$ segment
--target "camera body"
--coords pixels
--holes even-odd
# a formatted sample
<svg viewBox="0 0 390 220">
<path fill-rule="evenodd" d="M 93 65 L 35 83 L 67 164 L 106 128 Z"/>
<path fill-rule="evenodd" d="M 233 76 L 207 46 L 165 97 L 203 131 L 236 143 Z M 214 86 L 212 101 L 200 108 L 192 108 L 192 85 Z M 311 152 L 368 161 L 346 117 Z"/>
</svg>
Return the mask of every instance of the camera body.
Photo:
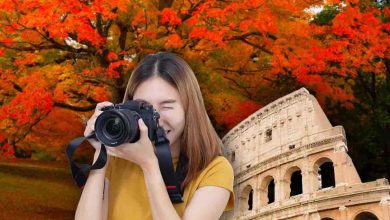
<svg viewBox="0 0 390 220">
<path fill-rule="evenodd" d="M 158 125 L 158 121 L 160 117 L 157 111 L 148 103 L 141 101 L 129 100 L 129 101 L 111 106 L 105 107 L 100 110 L 104 111 L 97 117 L 95 124 L 95 130 L 96 138 L 103 144 L 111 147 L 115 147 L 124 143 L 133 143 L 139 140 L 140 136 L 140 132 L 138 124 L 138 121 L 141 117 L 148 128 L 148 137 L 152 142 L 156 141 Z"/>
</svg>

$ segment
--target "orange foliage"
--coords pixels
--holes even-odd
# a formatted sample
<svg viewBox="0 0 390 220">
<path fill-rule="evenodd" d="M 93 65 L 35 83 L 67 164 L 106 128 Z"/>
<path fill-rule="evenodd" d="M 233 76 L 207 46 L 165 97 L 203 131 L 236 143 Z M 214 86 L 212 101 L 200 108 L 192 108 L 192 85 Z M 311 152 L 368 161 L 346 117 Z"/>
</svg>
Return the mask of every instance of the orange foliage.
<svg viewBox="0 0 390 220">
<path fill-rule="evenodd" d="M 107 56 L 107 57 L 109 61 L 113 61 L 118 59 L 118 57 L 116 53 L 110 52 Z"/>
<path fill-rule="evenodd" d="M 261 105 L 255 102 L 251 101 L 244 101 L 235 106 L 227 111 L 225 111 L 216 119 L 219 123 L 224 124 L 225 124 L 228 129 L 232 128 L 247 117 L 261 108 Z"/>
<path fill-rule="evenodd" d="M 31 53 L 25 53 L 23 56 L 25 57 L 15 60 L 14 65 L 20 67 L 20 68 L 30 64 L 32 65 L 36 63 L 35 59 L 36 57 L 36 55 Z"/>
<path fill-rule="evenodd" d="M 100 67 L 95 67 L 97 68 L 89 69 L 90 68 L 83 69 L 82 73 L 89 76 L 97 76 L 97 75 L 102 73 L 104 72 L 104 68 Z"/>
<path fill-rule="evenodd" d="M 51 109 L 53 107 L 53 103 L 51 94 L 47 92 L 40 88 L 38 88 L 33 90 L 29 90 L 25 92 L 19 93 L 7 106 L 3 106 L 2 109 L 6 117 L 16 121 L 16 125 L 20 126 L 24 125 L 28 123 L 32 123 L 35 121 L 35 117 L 38 117 L 43 114 L 44 115 L 48 113 Z"/>
<path fill-rule="evenodd" d="M 18 125 L 34 124 L 57 103 L 80 107 L 122 95 L 118 94 L 125 83 L 135 63 L 147 54 L 162 50 L 169 50 L 184 56 L 194 68 L 206 94 L 206 98 L 218 123 L 231 127 L 260 107 L 262 94 L 261 87 L 281 76 L 292 77 L 296 83 L 315 91 L 320 101 L 328 97 L 341 102 L 348 108 L 354 99 L 352 89 L 346 85 L 346 79 L 355 79 L 358 74 L 373 73 L 381 76 L 386 71 L 383 59 L 389 59 L 390 43 L 390 25 L 381 20 L 381 15 L 388 19 L 390 11 L 387 5 L 382 11 L 362 1 L 353 0 L 345 1 L 341 11 L 328 25 L 320 26 L 310 23 L 310 14 L 304 11 L 319 2 L 299 0 L 295 1 L 285 0 L 276 1 L 256 0 L 218 1 L 213 0 L 173 1 L 172 5 L 160 10 L 153 1 L 101 0 L 90 1 L 68 0 L 2 0 L 0 4 L 0 70 L 0 92 L 1 110 L 0 132 L 6 130 L 9 136 L 15 135 Z M 236 98 L 234 109 L 229 109 L 218 97 L 222 92 Z M 340 5 L 341 0 L 328 1 Z M 364 11 L 360 6 L 365 3 Z"/>
<path fill-rule="evenodd" d="M 138 11 L 136 15 L 133 18 L 131 22 L 132 26 L 143 26 L 146 22 L 145 12 L 141 10 L 139 11 Z"/>
<path fill-rule="evenodd" d="M 66 101 L 69 97 L 69 95 L 65 93 L 64 88 L 61 86 L 57 86 L 54 91 L 53 98 L 54 101 L 63 103 L 66 102 Z"/>
<path fill-rule="evenodd" d="M 28 42 L 34 44 L 39 44 L 42 40 L 42 36 L 38 33 L 34 31 L 30 30 L 27 30 L 21 33 L 21 39 L 22 37 L 23 41 Z"/>
<path fill-rule="evenodd" d="M 164 8 L 161 13 L 160 23 L 163 24 L 168 24 L 170 26 L 176 26 L 181 24 L 182 23 L 180 18 L 177 15 L 175 11 L 169 8 Z"/>
<path fill-rule="evenodd" d="M 181 48 L 183 46 L 183 42 L 181 38 L 178 34 L 173 34 L 169 36 L 166 44 L 165 45 L 166 48 Z"/>
<path fill-rule="evenodd" d="M 205 27 L 197 27 L 192 30 L 189 36 L 190 38 L 195 39 L 202 39 L 207 40 L 214 43 L 217 47 L 221 48 L 225 47 L 225 44 L 223 40 L 223 36 L 226 31 L 226 29 L 224 30 L 214 31 L 216 30 L 209 30 Z"/>
<path fill-rule="evenodd" d="M 111 96 L 110 98 L 109 93 L 106 88 L 100 87 L 95 87 L 93 90 L 93 91 L 92 95 L 94 99 L 98 100 L 100 102 L 107 101 L 105 100 L 110 100 Z"/>
<path fill-rule="evenodd" d="M 113 78 L 117 78 L 120 77 L 120 73 L 116 70 L 117 68 L 123 66 L 121 67 L 130 68 L 132 65 L 132 63 L 128 61 L 124 60 L 120 60 L 110 63 L 110 64 L 106 71 L 106 75 Z"/>
<path fill-rule="evenodd" d="M 16 157 L 14 156 L 15 152 L 12 146 L 8 144 L 4 144 L 3 146 L 0 146 L 0 158 L 7 159 L 15 159 Z"/>
<path fill-rule="evenodd" d="M 0 43 L 1 43 L 7 46 L 14 46 L 16 44 L 14 40 L 9 38 L 2 38 L 1 40 L 0 38 Z"/>
</svg>

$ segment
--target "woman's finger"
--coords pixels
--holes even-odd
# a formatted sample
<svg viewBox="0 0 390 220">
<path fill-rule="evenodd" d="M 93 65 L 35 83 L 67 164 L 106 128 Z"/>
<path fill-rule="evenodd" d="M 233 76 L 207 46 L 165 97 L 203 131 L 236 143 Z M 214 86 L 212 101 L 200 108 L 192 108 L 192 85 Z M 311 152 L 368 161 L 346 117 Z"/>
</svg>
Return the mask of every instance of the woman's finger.
<svg viewBox="0 0 390 220">
<path fill-rule="evenodd" d="M 140 131 L 140 139 L 150 138 L 148 136 L 148 128 L 145 124 L 142 118 L 141 117 L 138 121 L 138 123 Z"/>
<path fill-rule="evenodd" d="M 101 109 L 108 106 L 113 106 L 114 104 L 110 102 L 106 101 L 104 102 L 98 103 L 96 106 L 94 114 L 91 116 L 87 122 L 86 128 L 84 132 L 84 136 L 88 136 L 90 134 L 95 131 L 95 123 L 98 116 L 102 113 Z"/>
<path fill-rule="evenodd" d="M 109 106 L 113 106 L 114 104 L 110 102 L 106 101 L 105 102 L 101 102 L 96 105 L 95 110 L 97 111 L 101 111 L 102 108 Z"/>
</svg>

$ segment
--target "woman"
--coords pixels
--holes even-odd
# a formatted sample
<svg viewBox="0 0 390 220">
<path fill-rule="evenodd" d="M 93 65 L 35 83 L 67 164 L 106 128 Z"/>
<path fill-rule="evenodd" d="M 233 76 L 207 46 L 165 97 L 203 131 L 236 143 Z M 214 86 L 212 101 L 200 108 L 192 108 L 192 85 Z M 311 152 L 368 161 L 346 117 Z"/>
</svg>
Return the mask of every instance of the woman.
<svg viewBox="0 0 390 220">
<path fill-rule="evenodd" d="M 139 119 L 140 139 L 135 143 L 128 143 L 115 147 L 107 147 L 109 158 L 108 164 L 102 169 L 91 171 L 81 196 L 76 212 L 76 219 L 173 219 L 219 219 L 225 209 L 231 209 L 233 205 L 233 170 L 228 161 L 221 154 L 222 144 L 211 124 L 206 112 L 198 83 L 192 70 L 183 59 L 171 53 L 162 52 L 145 57 L 135 69 L 131 76 L 125 93 L 124 100 L 134 100 L 145 101 L 153 105 L 160 115 L 159 124 L 165 131 L 170 144 L 170 148 L 174 164 L 178 161 L 179 156 L 186 159 L 183 165 L 185 178 L 182 184 L 184 203 L 172 204 L 166 190 L 152 142 L 148 138 L 146 125 Z M 114 104 L 108 102 L 98 103 L 94 114 L 88 121 L 84 134 L 85 136 L 94 131 L 94 124 L 97 116 L 101 113 L 100 108 Z M 100 143 L 94 140 L 89 140 L 96 150 L 95 160 L 99 154 Z"/>
</svg>

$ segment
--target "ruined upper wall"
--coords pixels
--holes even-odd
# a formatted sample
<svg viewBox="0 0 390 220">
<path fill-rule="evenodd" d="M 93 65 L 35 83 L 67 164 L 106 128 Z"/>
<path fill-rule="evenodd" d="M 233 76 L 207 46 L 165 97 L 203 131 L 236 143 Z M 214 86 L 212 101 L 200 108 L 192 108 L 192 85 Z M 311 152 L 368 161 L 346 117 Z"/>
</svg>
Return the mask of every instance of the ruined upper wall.
<svg viewBox="0 0 390 220">
<path fill-rule="evenodd" d="M 232 129 L 222 140 L 225 146 L 225 155 L 230 159 L 233 164 L 238 163 L 242 165 L 253 159 L 256 155 L 261 155 L 261 161 L 281 153 L 281 146 L 293 148 L 299 145 L 308 144 L 315 141 L 322 136 L 332 136 L 340 133 L 345 136 L 342 127 L 332 127 L 332 126 L 314 96 L 309 93 L 304 87 L 278 99 L 255 112 Z"/>
</svg>

